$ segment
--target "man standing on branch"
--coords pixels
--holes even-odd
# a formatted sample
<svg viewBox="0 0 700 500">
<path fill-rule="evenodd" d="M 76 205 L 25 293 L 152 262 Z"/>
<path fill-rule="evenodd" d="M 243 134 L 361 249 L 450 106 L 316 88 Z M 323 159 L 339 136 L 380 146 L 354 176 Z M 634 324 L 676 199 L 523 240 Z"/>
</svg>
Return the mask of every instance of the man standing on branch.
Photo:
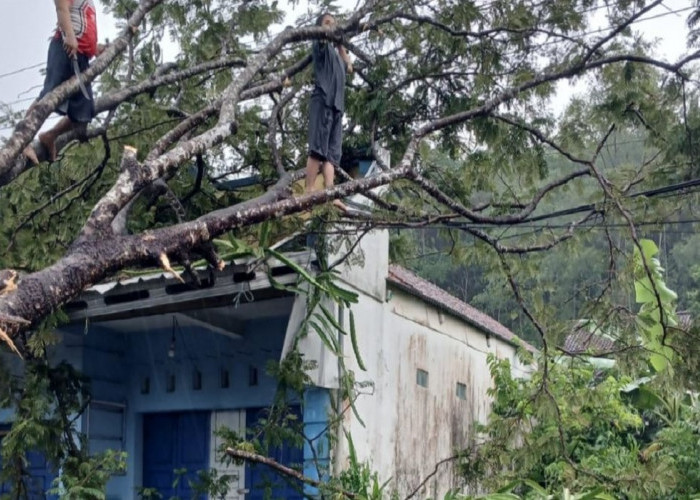
<svg viewBox="0 0 700 500">
<path fill-rule="evenodd" d="M 334 167 L 339 167 L 342 153 L 342 122 L 344 107 L 346 72 L 353 73 L 352 64 L 344 47 L 340 44 L 335 45 L 325 40 L 315 40 L 313 44 L 312 54 L 314 77 L 314 89 L 311 96 L 309 122 L 309 149 L 306 167 L 306 176 L 305 189 L 307 193 L 314 191 L 316 179 L 320 171 L 323 176 L 325 189 L 334 185 Z M 323 13 L 317 20 L 317 25 L 332 29 L 336 27 L 335 17 L 328 13 Z M 334 200 L 334 205 L 345 212 L 348 208 L 339 200 Z"/>
<path fill-rule="evenodd" d="M 39 99 L 70 78 L 85 71 L 89 66 L 89 60 L 100 53 L 104 48 L 97 40 L 96 11 L 93 0 L 54 0 L 57 14 L 57 28 L 49 46 L 44 86 Z M 60 135 L 74 129 L 84 129 L 94 116 L 95 112 L 91 86 L 81 84 L 81 90 L 71 96 L 56 108 L 56 112 L 64 116 L 54 127 L 38 136 L 39 140 L 47 149 L 50 161 L 56 161 L 57 154 L 55 142 Z M 32 147 L 28 146 L 24 151 L 25 156 L 35 163 L 39 163 L 36 154 Z"/>
</svg>

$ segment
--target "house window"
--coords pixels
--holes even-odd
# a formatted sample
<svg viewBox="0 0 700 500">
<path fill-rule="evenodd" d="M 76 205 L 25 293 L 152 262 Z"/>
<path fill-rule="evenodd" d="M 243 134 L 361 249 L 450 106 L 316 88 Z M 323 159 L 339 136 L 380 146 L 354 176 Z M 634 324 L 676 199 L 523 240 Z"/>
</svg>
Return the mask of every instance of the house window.
<svg viewBox="0 0 700 500">
<path fill-rule="evenodd" d="M 125 447 L 126 411 L 126 405 L 122 402 L 103 401 L 93 400 L 88 405 L 85 412 L 85 425 L 84 430 L 87 436 L 90 451 L 94 452 L 105 449 L 124 451 Z"/>
<path fill-rule="evenodd" d="M 147 376 L 142 379 L 140 392 L 145 395 L 150 393 L 150 377 Z"/>
<path fill-rule="evenodd" d="M 429 374 L 427 371 L 421 369 L 417 369 L 416 379 L 416 383 L 420 386 L 428 388 Z"/>
<path fill-rule="evenodd" d="M 255 366 L 250 366 L 249 369 L 249 386 L 257 386 L 258 384 L 258 370 Z"/>
<path fill-rule="evenodd" d="M 229 388 L 230 383 L 229 378 L 229 371 L 225 369 L 221 369 L 220 376 L 220 387 L 226 389 L 224 388 Z"/>
<path fill-rule="evenodd" d="M 460 383 L 458 382 L 456 385 L 456 397 L 462 400 L 466 400 L 466 384 Z"/>
<path fill-rule="evenodd" d="M 193 377 L 192 381 L 193 385 L 193 390 L 198 391 L 202 389 L 202 373 L 198 370 L 196 368 L 193 372 Z"/>
<path fill-rule="evenodd" d="M 167 375 L 166 380 L 166 392 L 170 393 L 175 392 L 176 384 L 175 375 L 171 373 Z"/>
</svg>

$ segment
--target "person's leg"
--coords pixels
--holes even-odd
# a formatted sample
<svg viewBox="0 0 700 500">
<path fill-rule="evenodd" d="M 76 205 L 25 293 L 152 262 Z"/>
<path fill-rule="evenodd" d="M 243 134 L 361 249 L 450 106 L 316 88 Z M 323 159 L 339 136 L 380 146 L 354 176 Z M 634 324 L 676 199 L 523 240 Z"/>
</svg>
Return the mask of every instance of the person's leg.
<svg viewBox="0 0 700 500">
<path fill-rule="evenodd" d="M 328 144 L 330 129 L 330 119 L 329 110 L 325 105 L 322 96 L 312 95 L 310 105 L 308 142 L 309 148 L 309 153 L 306 166 L 306 172 L 305 193 L 313 192 L 317 176 L 322 168 L 323 163 L 327 157 Z"/>
<path fill-rule="evenodd" d="M 324 188 L 331 188 L 334 186 L 334 182 L 335 168 L 333 164 L 327 161 L 322 164 L 322 173 L 324 181 Z M 343 211 L 347 211 L 348 207 L 339 199 L 334 199 L 332 203 L 337 208 Z"/>
<path fill-rule="evenodd" d="M 70 96 L 66 102 L 65 108 L 67 116 L 61 119 L 54 127 L 38 136 L 39 141 L 46 147 L 49 153 L 50 161 L 55 161 L 57 156 L 56 139 L 63 134 L 74 130 L 80 135 L 84 135 L 87 126 L 95 116 L 95 110 L 91 84 L 87 83 L 85 87 L 88 95 L 86 97 L 81 90 Z M 83 72 L 89 68 L 89 60 L 84 54 L 77 54 L 77 60 L 80 71 Z"/>
<path fill-rule="evenodd" d="M 314 187 L 318 174 L 321 169 L 322 161 L 310 155 L 308 155 L 305 173 L 305 192 L 308 193 L 314 191 Z"/>
<path fill-rule="evenodd" d="M 334 165 L 339 166 L 342 156 L 342 119 L 343 113 L 333 109 L 329 138 L 327 160 L 322 167 L 324 180 L 324 186 L 327 188 L 333 187 L 334 183 L 335 169 Z M 335 199 L 332 204 L 337 208 L 343 211 L 347 211 L 347 206 L 339 199 Z"/>
<path fill-rule="evenodd" d="M 73 76 L 72 62 L 66 53 L 60 40 L 53 38 L 49 44 L 47 59 L 46 72 L 43 89 L 39 95 L 39 100 L 65 81 Z M 49 133 L 43 133 L 38 136 L 40 142 L 48 149 L 50 161 L 55 161 L 56 157 L 55 144 L 55 139 L 57 135 L 51 139 L 53 134 Z M 23 152 L 25 157 L 35 164 L 39 163 L 36 153 L 30 143 Z M 62 130 L 67 131 L 71 129 L 70 122 L 64 118 L 49 132 Z M 62 102 L 55 111 L 65 116 L 69 111 L 69 100 Z M 36 104 L 36 100 L 27 110 L 27 114 L 33 110 Z"/>
<path fill-rule="evenodd" d="M 61 135 L 72 130 L 76 125 L 67 117 L 63 117 L 55 126 L 47 131 L 43 132 L 38 135 L 38 138 L 42 145 L 47 149 L 49 157 L 49 161 L 53 162 L 57 159 L 56 139 Z"/>
</svg>

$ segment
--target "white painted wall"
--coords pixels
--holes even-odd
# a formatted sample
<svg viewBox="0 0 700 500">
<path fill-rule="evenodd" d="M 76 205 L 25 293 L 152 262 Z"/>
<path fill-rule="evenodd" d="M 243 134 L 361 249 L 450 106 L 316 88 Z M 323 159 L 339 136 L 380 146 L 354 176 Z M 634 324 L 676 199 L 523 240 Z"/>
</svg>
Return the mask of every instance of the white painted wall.
<svg viewBox="0 0 700 500">
<path fill-rule="evenodd" d="M 373 387 L 363 388 L 356 405 L 365 427 L 349 411 L 344 413 L 344 427 L 350 431 L 360 460 L 369 461 L 383 481 L 391 479 L 390 488 L 396 489 L 402 498 L 414 490 L 433 470 L 436 464 L 469 445 L 473 435 L 473 422 L 486 420 L 491 405 L 487 392 L 492 383 L 487 362 L 489 352 L 511 360 L 516 376 L 523 376 L 528 372 L 516 359 L 514 346 L 479 331 L 462 320 L 449 314 L 439 312 L 437 308 L 401 290 L 386 284 L 388 268 L 388 235 L 383 230 L 366 237 L 362 244 L 365 251 L 365 267 L 349 266 L 341 268 L 341 276 L 346 285 L 360 293 L 359 303 L 353 307 L 360 350 L 367 369 L 364 373 L 354 361 L 349 339 L 345 338 L 343 347 L 347 365 L 354 370 L 357 382 L 373 382 Z M 452 467 L 448 464 L 440 468 L 438 473 L 417 496 L 439 498 L 449 489 L 457 486 Z M 335 467 L 337 471 L 347 467 L 347 444 L 339 438 Z M 417 385 L 416 373 L 419 368 L 429 373 L 428 388 Z M 466 400 L 458 398 L 456 393 L 457 383 L 466 384 Z"/>
</svg>

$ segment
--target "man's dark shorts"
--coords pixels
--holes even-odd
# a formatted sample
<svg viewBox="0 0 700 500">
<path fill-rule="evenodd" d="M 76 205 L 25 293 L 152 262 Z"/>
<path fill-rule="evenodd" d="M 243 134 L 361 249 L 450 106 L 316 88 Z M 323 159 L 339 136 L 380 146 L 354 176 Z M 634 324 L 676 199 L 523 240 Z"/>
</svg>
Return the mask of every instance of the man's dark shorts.
<svg viewBox="0 0 700 500">
<path fill-rule="evenodd" d="M 54 38 L 50 43 L 48 52 L 46 74 L 44 86 L 39 99 L 64 82 L 75 75 L 72 61 L 66 52 L 61 41 Z M 60 114 L 68 116 L 73 123 L 89 123 L 95 114 L 91 85 L 85 83 L 90 99 L 86 98 L 80 90 L 58 106 L 55 111 Z M 89 67 L 89 57 L 78 53 L 77 58 L 81 73 Z"/>
<path fill-rule="evenodd" d="M 322 95 L 314 93 L 311 98 L 310 106 L 309 125 L 309 156 L 317 159 L 321 161 L 327 161 L 339 167 L 342 154 L 342 119 L 343 113 L 332 107 L 326 106 Z"/>
</svg>

